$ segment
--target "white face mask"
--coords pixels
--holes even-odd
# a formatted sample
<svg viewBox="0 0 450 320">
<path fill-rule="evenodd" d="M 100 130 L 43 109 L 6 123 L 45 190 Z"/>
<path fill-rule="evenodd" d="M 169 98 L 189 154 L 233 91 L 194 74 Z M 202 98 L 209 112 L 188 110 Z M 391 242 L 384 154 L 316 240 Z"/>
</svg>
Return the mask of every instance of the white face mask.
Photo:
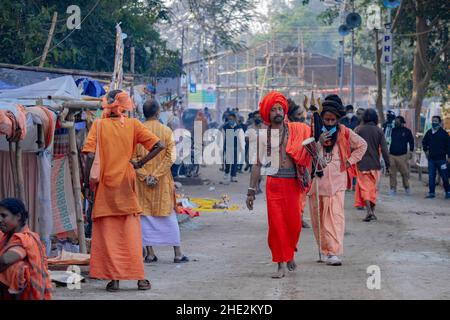
<svg viewBox="0 0 450 320">
<path fill-rule="evenodd" d="M 347 113 L 346 117 L 347 115 L 347 118 L 351 119 L 353 117 L 353 113 Z"/>
</svg>

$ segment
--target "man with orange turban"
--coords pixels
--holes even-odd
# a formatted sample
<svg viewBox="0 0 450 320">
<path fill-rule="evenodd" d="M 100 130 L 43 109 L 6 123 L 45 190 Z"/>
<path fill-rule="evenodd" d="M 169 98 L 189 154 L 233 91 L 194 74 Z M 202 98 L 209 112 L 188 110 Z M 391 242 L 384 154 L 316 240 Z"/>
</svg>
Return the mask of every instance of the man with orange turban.
<svg viewBox="0 0 450 320">
<path fill-rule="evenodd" d="M 104 111 L 101 119 L 93 123 L 82 152 L 89 154 L 90 158 L 86 174 L 89 174 L 95 152 L 100 158 L 100 166 L 98 182 L 92 216 L 93 222 L 90 268 L 90 276 L 97 279 L 111 279 L 106 288 L 110 293 L 119 290 L 119 280 L 138 280 L 138 290 L 148 290 L 151 286 L 149 281 L 145 279 L 144 266 L 142 256 L 142 244 L 140 218 L 139 214 L 143 212 L 139 205 L 136 190 L 136 176 L 135 169 L 141 168 L 164 148 L 158 137 L 153 134 L 142 124 L 137 119 L 128 119 L 123 112 L 134 108 L 128 93 L 119 90 L 113 90 L 106 95 L 102 104 Z M 141 144 L 150 152 L 138 162 L 131 161 L 137 145 Z"/>
<path fill-rule="evenodd" d="M 301 220 L 303 209 L 302 201 L 310 185 L 310 179 L 309 172 L 311 164 L 311 158 L 306 150 L 302 145 L 303 141 L 311 136 L 311 128 L 303 123 L 287 121 L 288 103 L 286 99 L 281 93 L 274 91 L 266 95 L 260 103 L 259 112 L 268 129 L 261 129 L 256 132 L 249 132 L 250 145 L 249 149 L 250 163 L 253 164 L 247 196 L 247 206 L 249 210 L 253 210 L 253 205 L 256 195 L 257 184 L 261 174 L 267 175 L 266 190 L 269 229 L 268 236 L 268 243 L 272 253 L 272 261 L 278 264 L 278 269 L 272 278 L 283 278 L 286 273 L 286 266 L 291 272 L 296 269 L 294 254 L 297 250 L 297 245 L 302 227 Z"/>
</svg>

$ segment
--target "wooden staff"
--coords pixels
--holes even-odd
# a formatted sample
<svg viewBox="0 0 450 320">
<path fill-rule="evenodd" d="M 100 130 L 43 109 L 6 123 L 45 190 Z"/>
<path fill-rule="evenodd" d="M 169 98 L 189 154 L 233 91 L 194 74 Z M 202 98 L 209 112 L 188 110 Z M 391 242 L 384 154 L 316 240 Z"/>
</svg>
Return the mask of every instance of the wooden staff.
<svg viewBox="0 0 450 320">
<path fill-rule="evenodd" d="M 55 28 L 57 20 L 57 12 L 54 12 L 52 20 L 52 22 L 49 33 L 48 38 L 43 51 L 43 54 L 40 61 L 39 67 L 43 67 L 52 41 Z"/>
<path fill-rule="evenodd" d="M 85 236 L 85 228 L 81 205 L 81 192 L 79 167 L 78 156 L 78 151 L 76 143 L 76 134 L 74 124 L 74 113 L 70 112 L 67 117 L 67 121 L 64 121 L 62 125 L 63 128 L 67 128 L 69 132 L 70 156 L 71 167 L 72 183 L 75 202 L 75 207 L 78 236 L 79 244 L 81 253 L 87 253 L 86 243 Z"/>
</svg>

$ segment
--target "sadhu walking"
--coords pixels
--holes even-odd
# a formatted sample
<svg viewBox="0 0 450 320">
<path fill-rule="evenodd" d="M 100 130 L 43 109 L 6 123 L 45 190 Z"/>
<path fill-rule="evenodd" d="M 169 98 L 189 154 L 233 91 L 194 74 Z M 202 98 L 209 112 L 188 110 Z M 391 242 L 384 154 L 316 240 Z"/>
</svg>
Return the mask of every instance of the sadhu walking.
<svg viewBox="0 0 450 320">
<path fill-rule="evenodd" d="M 320 253 L 326 256 L 326 264 L 336 266 L 342 264 L 343 244 L 345 226 L 344 203 L 346 190 L 351 186 L 355 164 L 364 156 L 367 146 L 365 141 L 350 129 L 339 123 L 340 118 L 347 114 L 338 95 L 330 95 L 325 98 L 320 115 L 323 123 L 321 130 L 319 152 L 327 164 L 323 171 L 323 177 L 313 179 L 313 185 L 308 193 L 311 222 L 317 242 L 320 246 Z M 316 183 L 320 184 L 317 189 Z M 320 222 L 320 235 L 319 232 L 319 224 Z M 319 221 L 318 212 L 320 217 Z"/>
<path fill-rule="evenodd" d="M 369 108 L 364 113 L 362 118 L 363 123 L 355 129 L 355 132 L 363 138 L 367 143 L 367 149 L 363 157 L 357 164 L 357 180 L 354 206 L 358 208 L 363 207 L 367 208 L 367 214 L 363 221 L 368 222 L 377 219 L 375 215 L 375 209 L 378 191 L 377 187 L 381 174 L 380 151 L 383 156 L 386 168 L 386 173 L 389 174 L 390 161 L 386 140 L 382 129 L 378 127 L 378 116 L 375 109 Z"/>
<path fill-rule="evenodd" d="M 311 165 L 311 157 L 302 145 L 303 141 L 311 136 L 311 130 L 309 126 L 303 123 L 295 122 L 287 122 L 285 118 L 288 111 L 288 102 L 282 94 L 274 91 L 266 95 L 260 104 L 259 111 L 264 123 L 269 126 L 268 130 L 261 130 L 256 134 L 249 133 L 251 162 L 253 164 L 247 198 L 247 208 L 252 211 L 260 176 L 263 168 L 264 174 L 268 175 L 266 183 L 266 192 L 269 230 L 268 235 L 268 242 L 272 255 L 272 261 L 278 264 L 278 269 L 272 278 L 283 278 L 286 273 L 286 266 L 291 272 L 297 268 L 294 257 L 302 228 L 301 219 L 303 209 L 302 200 L 305 196 L 310 183 L 308 169 Z M 281 138 L 272 140 L 273 135 Z M 256 152 L 255 147 L 259 147 L 259 152 Z"/>
<path fill-rule="evenodd" d="M 105 288 L 111 292 L 119 290 L 119 280 L 138 280 L 138 289 L 147 290 L 151 288 L 150 282 L 145 279 L 144 266 L 142 256 L 142 245 L 140 215 L 142 210 L 139 205 L 136 190 L 136 176 L 135 169 L 140 168 L 159 153 L 164 147 L 157 136 L 153 134 L 137 120 L 127 118 L 122 112 L 133 109 L 133 104 L 128 94 L 120 90 L 113 90 L 106 95 L 101 106 L 105 109 L 101 119 L 93 123 L 82 152 L 89 154 L 92 160 L 96 151 L 100 157 L 100 172 L 93 211 L 93 231 L 91 247 L 90 276 L 94 278 L 111 280 Z M 138 162 L 131 161 L 137 144 L 143 145 L 150 152 Z"/>
</svg>

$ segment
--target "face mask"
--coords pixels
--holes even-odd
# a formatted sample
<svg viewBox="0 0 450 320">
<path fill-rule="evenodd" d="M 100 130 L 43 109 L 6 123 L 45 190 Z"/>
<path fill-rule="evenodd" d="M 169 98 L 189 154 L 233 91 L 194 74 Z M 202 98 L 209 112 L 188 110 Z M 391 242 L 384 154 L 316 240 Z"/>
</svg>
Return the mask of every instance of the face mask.
<svg viewBox="0 0 450 320">
<path fill-rule="evenodd" d="M 262 123 L 262 120 L 258 119 L 254 119 L 256 120 L 254 121 L 256 125 L 258 125 Z"/>
<path fill-rule="evenodd" d="M 298 118 L 298 122 L 305 122 L 306 118 L 305 120 L 305 117 L 301 116 L 303 117 Z"/>
<path fill-rule="evenodd" d="M 353 113 L 347 113 L 347 115 L 346 115 L 348 119 L 351 119 L 353 117 Z"/>
<path fill-rule="evenodd" d="M 440 126 L 440 124 L 438 123 L 432 123 L 432 128 L 434 129 L 438 129 Z"/>
<path fill-rule="evenodd" d="M 324 127 L 322 127 L 322 132 L 324 132 L 328 131 L 330 135 L 334 134 L 335 133 L 337 129 L 336 130 L 336 125 L 332 126 L 324 125 Z"/>
</svg>

